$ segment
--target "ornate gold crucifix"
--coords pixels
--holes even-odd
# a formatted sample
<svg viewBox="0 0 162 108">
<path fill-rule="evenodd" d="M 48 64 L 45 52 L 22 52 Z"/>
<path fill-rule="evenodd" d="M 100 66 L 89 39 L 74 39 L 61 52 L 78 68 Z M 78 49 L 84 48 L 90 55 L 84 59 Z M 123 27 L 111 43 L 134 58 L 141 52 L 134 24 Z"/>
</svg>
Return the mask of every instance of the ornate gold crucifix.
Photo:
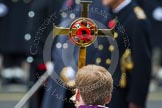
<svg viewBox="0 0 162 108">
<path fill-rule="evenodd" d="M 69 28 L 60 27 L 56 27 L 54 24 L 53 33 L 54 36 L 61 35 L 65 35 L 69 36 L 70 40 L 76 45 L 79 46 L 80 49 L 78 61 L 78 68 L 80 68 L 86 65 L 86 47 L 87 47 L 94 43 L 97 38 L 98 37 L 102 37 L 109 36 L 114 38 L 114 35 L 115 33 L 113 29 L 98 29 L 97 25 L 96 24 L 92 19 L 86 17 L 88 17 L 89 5 L 93 2 L 91 1 L 82 1 L 80 2 L 82 6 L 81 18 L 79 18 L 72 22 Z"/>
</svg>

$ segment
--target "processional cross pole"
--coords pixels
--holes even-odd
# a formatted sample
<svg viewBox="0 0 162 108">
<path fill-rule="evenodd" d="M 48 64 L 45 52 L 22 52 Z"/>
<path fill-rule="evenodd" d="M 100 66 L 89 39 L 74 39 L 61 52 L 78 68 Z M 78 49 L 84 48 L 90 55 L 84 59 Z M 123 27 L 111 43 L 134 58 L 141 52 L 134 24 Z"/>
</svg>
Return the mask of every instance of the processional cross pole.
<svg viewBox="0 0 162 108">
<path fill-rule="evenodd" d="M 93 2 L 91 1 L 83 1 L 85 0 L 81 1 L 80 2 L 82 6 L 81 15 L 81 17 L 72 22 L 69 28 L 60 27 L 56 27 L 54 24 L 53 32 L 53 36 L 64 35 L 69 36 L 70 40 L 76 45 L 79 47 L 79 52 L 78 65 L 78 69 L 86 65 L 86 48 L 92 44 L 94 43 L 98 36 L 99 37 L 105 37 L 109 36 L 114 38 L 114 33 L 115 35 L 114 29 L 98 29 L 97 25 L 96 24 L 92 19 L 88 18 L 89 5 Z"/>
</svg>

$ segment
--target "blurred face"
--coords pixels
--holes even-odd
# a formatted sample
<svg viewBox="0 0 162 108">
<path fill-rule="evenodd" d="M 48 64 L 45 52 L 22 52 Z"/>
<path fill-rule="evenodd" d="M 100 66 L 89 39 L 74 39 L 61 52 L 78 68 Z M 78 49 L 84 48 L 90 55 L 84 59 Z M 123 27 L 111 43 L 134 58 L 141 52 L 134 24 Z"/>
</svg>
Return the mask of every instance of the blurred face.
<svg viewBox="0 0 162 108">
<path fill-rule="evenodd" d="M 116 0 L 102 0 L 102 4 L 108 6 L 109 6 L 113 5 L 115 1 L 118 1 Z"/>
<path fill-rule="evenodd" d="M 125 0 L 102 0 L 102 4 L 106 6 L 108 6 L 113 9 L 117 7 L 118 5 L 124 1 Z"/>
</svg>

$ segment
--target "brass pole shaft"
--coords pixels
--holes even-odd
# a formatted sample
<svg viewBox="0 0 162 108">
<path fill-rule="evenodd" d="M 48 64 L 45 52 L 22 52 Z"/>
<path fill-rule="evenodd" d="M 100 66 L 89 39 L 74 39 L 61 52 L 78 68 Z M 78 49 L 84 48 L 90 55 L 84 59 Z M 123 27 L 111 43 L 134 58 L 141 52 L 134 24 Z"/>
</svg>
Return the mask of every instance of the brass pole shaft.
<svg viewBox="0 0 162 108">
<path fill-rule="evenodd" d="M 78 66 L 78 70 L 79 69 L 86 65 L 86 47 L 80 47 L 80 52 L 79 50 L 80 54 L 79 52 Z"/>
</svg>

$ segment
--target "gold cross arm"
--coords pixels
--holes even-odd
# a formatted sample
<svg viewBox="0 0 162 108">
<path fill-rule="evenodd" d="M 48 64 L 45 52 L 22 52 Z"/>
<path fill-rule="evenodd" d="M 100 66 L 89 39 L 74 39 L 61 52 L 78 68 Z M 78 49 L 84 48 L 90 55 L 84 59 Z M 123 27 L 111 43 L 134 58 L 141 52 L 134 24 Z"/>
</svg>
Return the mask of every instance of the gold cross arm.
<svg viewBox="0 0 162 108">
<path fill-rule="evenodd" d="M 53 32 L 53 36 L 64 35 L 69 35 L 70 28 L 58 27 L 57 28 L 54 24 Z M 107 36 L 112 37 L 114 38 L 114 34 L 113 30 L 109 29 L 98 29 L 98 37 L 109 37 Z M 71 35 L 76 35 L 77 29 L 72 29 L 72 33 L 74 33 Z M 91 30 L 91 33 L 94 34 L 94 30 Z"/>
</svg>

